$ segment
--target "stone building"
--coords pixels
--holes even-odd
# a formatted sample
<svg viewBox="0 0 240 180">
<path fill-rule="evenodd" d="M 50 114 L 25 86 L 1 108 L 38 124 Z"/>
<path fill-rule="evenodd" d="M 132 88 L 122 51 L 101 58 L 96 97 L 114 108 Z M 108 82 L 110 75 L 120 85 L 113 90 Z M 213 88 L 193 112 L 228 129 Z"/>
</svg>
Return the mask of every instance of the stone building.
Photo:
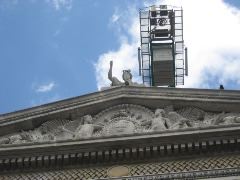
<svg viewBox="0 0 240 180">
<path fill-rule="evenodd" d="M 137 179 L 171 179 L 224 178 L 235 179 L 240 173 L 240 91 L 166 88 L 127 86 L 118 86 L 101 91 L 11 113 L 0 115 L 0 179 L 124 179 L 128 180 Z"/>
</svg>

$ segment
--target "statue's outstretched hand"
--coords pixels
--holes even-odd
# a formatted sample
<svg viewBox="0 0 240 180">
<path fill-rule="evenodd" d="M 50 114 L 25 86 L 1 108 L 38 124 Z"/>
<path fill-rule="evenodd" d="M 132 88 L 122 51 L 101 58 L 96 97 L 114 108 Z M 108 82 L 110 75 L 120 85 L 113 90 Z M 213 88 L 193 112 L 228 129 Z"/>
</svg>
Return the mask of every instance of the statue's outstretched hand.
<svg viewBox="0 0 240 180">
<path fill-rule="evenodd" d="M 113 65 L 113 61 L 110 61 L 110 67 L 114 66 Z"/>
</svg>

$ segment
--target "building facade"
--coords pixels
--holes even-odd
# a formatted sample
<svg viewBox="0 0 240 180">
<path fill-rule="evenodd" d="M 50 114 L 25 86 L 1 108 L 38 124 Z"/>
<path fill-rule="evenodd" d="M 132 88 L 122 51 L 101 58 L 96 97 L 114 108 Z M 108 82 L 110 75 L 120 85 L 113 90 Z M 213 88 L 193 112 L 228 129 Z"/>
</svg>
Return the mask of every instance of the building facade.
<svg viewBox="0 0 240 180">
<path fill-rule="evenodd" d="M 233 179 L 238 177 L 240 173 L 240 91 L 167 88 L 120 86 L 101 91 L 16 112 L 0 115 L 0 179 L 129 179 L 205 179 L 212 178 Z"/>
</svg>

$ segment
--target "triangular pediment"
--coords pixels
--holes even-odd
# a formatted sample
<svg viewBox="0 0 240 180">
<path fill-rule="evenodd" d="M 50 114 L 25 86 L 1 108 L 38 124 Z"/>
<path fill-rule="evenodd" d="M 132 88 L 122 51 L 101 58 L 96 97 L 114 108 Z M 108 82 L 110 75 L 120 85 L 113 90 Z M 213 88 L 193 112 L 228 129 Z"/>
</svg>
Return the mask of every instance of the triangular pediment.
<svg viewBox="0 0 240 180">
<path fill-rule="evenodd" d="M 240 116 L 238 107 L 240 107 L 240 91 L 201 90 L 193 89 L 156 88 L 136 87 L 126 87 L 118 87 L 90 94 L 69 99 L 3 115 L 0 116 L 0 120 L 1 144 L 9 144 L 45 142 L 67 140 L 79 140 L 89 138 L 95 138 L 113 136 L 129 135 L 177 130 L 181 130 L 187 128 L 202 128 L 210 126 L 236 124 L 240 123 Z"/>
</svg>

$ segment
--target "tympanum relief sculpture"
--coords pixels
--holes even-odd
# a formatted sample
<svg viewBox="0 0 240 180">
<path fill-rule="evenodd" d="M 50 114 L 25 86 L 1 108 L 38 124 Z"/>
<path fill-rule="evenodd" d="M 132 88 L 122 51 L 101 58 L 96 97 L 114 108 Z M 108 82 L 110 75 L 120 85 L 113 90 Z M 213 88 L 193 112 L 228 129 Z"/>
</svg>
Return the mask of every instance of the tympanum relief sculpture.
<svg viewBox="0 0 240 180">
<path fill-rule="evenodd" d="M 4 136 L 0 138 L 0 144 L 11 144 L 32 143 L 68 140 L 77 140 L 100 137 L 118 136 L 134 134 L 138 134 L 152 132 L 166 132 L 170 130 L 176 130 L 190 128 L 211 127 L 209 126 L 226 125 L 240 123 L 240 113 L 216 113 L 206 112 L 198 108 L 192 107 L 186 107 L 179 109 L 175 109 L 171 106 L 168 106 L 162 109 L 156 109 L 153 111 L 142 106 L 129 104 L 122 104 L 107 109 L 94 116 L 86 115 L 72 120 L 64 119 L 57 119 L 43 123 L 42 125 L 32 130 L 24 131 Z"/>
</svg>

